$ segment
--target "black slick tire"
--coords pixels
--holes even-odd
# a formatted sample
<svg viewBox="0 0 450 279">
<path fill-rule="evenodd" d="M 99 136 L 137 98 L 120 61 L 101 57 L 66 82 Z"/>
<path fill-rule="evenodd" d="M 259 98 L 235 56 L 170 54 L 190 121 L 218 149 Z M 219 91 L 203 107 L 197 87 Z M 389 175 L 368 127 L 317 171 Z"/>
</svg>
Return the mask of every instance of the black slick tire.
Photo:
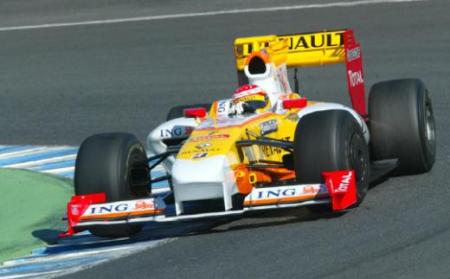
<svg viewBox="0 0 450 279">
<path fill-rule="evenodd" d="M 355 171 L 357 192 L 357 206 L 362 202 L 368 190 L 369 185 L 370 171 L 369 167 L 370 163 L 368 146 L 365 141 L 361 127 L 349 112 L 341 110 L 329 110 L 316 112 L 306 115 L 300 119 L 295 132 L 294 147 L 294 167 L 297 181 L 299 184 L 324 182 L 321 173 L 327 171 L 348 170 L 352 169 Z"/>
<path fill-rule="evenodd" d="M 106 195 L 107 202 L 111 202 L 123 200 L 135 199 L 149 196 L 150 192 L 150 177 L 149 173 L 146 153 L 144 148 L 134 135 L 123 133 L 106 133 L 91 136 L 84 140 L 79 149 L 76 161 L 74 185 L 76 195 L 104 192 Z M 98 226 L 88 229 L 93 235 L 104 237 L 116 237 L 129 236 L 140 231 L 143 226 L 139 224 L 123 224 L 112 226 Z"/>
<path fill-rule="evenodd" d="M 377 83 L 372 86 L 369 97 L 369 124 L 371 136 L 371 149 L 374 160 L 393 159 L 398 158 L 398 165 L 395 174 L 417 174 L 429 171 L 435 162 L 436 146 L 435 125 L 431 101 L 426 88 L 422 81 L 415 79 L 403 79 L 401 80 L 394 80 Z"/>
</svg>

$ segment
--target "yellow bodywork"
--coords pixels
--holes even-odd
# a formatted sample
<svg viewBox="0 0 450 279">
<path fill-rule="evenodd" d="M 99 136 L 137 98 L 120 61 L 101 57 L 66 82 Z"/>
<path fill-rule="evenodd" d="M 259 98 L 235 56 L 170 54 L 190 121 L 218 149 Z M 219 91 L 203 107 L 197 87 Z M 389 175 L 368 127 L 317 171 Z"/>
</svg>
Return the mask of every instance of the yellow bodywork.
<svg viewBox="0 0 450 279">
<path fill-rule="evenodd" d="M 193 131 L 178 153 L 177 159 L 192 160 L 202 160 L 213 156 L 224 155 L 229 163 L 231 168 L 235 173 L 239 190 L 244 194 L 249 193 L 254 185 L 258 183 L 269 183 L 279 179 L 291 179 L 295 178 L 293 170 L 287 170 L 283 165 L 283 156 L 291 153 L 282 148 L 273 146 L 256 144 L 244 147 L 238 147 L 236 143 L 242 140 L 255 140 L 263 136 L 268 138 L 292 142 L 294 139 L 295 131 L 298 121 L 298 115 L 299 109 L 293 109 L 289 110 L 284 114 L 278 114 L 270 112 L 263 113 L 251 116 L 237 124 L 228 123 L 226 119 L 217 118 L 215 114 L 217 103 L 214 103 L 208 117 L 212 124 L 206 128 L 198 128 Z M 270 167 L 263 171 L 259 170 L 257 171 L 250 169 L 252 164 L 265 164 Z M 313 102 L 308 102 L 309 106 Z M 296 93 L 291 95 L 298 96 Z"/>
<path fill-rule="evenodd" d="M 220 155 L 227 155 L 230 164 L 249 163 L 247 156 L 239 156 L 238 151 L 236 146 L 236 142 L 242 140 L 253 140 L 262 135 L 261 130 L 261 126 L 268 121 L 276 121 L 277 130 L 266 134 L 264 136 L 272 138 L 292 141 L 297 123 L 296 115 L 280 115 L 273 113 L 265 113 L 250 119 L 241 124 L 221 127 L 217 126 L 213 128 L 198 129 L 194 130 L 187 141 L 183 145 L 176 158 L 183 159 L 196 159 L 195 155 L 208 152 L 207 156 L 198 158 L 198 160 L 208 157 Z M 282 155 L 286 154 L 282 149 L 272 147 L 268 148 L 259 146 L 259 148 L 254 148 L 256 159 L 278 162 L 282 162 Z"/>
<path fill-rule="evenodd" d="M 344 39 L 344 32 L 347 30 L 338 30 L 334 31 L 329 31 L 310 33 L 304 33 L 284 35 L 273 35 L 249 37 L 237 38 L 234 43 L 234 47 L 237 70 L 244 70 L 248 57 L 254 52 L 264 49 L 270 53 L 270 56 L 275 65 L 282 63 L 286 63 L 287 67 L 315 66 L 329 64 L 341 63 L 345 60 Z"/>
</svg>

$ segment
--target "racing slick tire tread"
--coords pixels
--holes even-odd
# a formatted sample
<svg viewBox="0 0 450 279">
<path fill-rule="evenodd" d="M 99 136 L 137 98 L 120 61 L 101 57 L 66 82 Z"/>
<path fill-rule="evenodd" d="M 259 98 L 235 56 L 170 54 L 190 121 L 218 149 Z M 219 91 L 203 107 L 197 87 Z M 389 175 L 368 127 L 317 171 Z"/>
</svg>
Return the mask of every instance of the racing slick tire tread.
<svg viewBox="0 0 450 279">
<path fill-rule="evenodd" d="M 435 161 L 436 148 L 435 125 L 431 101 L 424 83 L 418 79 L 403 79 L 399 80 L 393 80 L 376 83 L 371 87 L 369 98 L 369 124 L 371 136 L 371 148 L 373 160 L 398 159 L 398 166 L 394 173 L 398 175 L 405 174 L 417 174 L 427 172 L 431 169 Z"/>
<path fill-rule="evenodd" d="M 302 184 L 323 182 L 322 172 L 328 171 L 347 170 L 353 169 L 355 171 L 357 192 L 357 202 L 356 206 L 362 202 L 369 188 L 370 170 L 369 148 L 365 141 L 361 127 L 350 113 L 342 110 L 317 111 L 306 115 L 300 119 L 295 132 L 294 145 L 294 166 L 297 182 Z M 319 212 L 323 211 L 323 206 L 317 206 Z M 329 206 L 325 206 L 327 210 L 330 210 Z"/>
<path fill-rule="evenodd" d="M 110 202 L 148 197 L 150 193 L 150 178 L 146 153 L 144 148 L 134 135 L 123 133 L 106 133 L 91 136 L 84 140 L 79 149 L 75 166 L 75 176 L 74 180 L 75 194 L 79 195 L 103 192 L 106 193 L 106 201 Z M 141 224 L 126 225 L 103 226 L 98 226 L 88 229 L 94 235 L 104 237 L 116 237 L 129 236 L 138 232 L 143 228 Z"/>
<path fill-rule="evenodd" d="M 211 106 L 211 104 L 195 104 L 191 105 L 181 105 L 173 107 L 168 112 L 166 120 L 170 120 L 184 116 L 184 109 L 193 108 L 204 108 L 208 111 L 210 110 Z"/>
</svg>

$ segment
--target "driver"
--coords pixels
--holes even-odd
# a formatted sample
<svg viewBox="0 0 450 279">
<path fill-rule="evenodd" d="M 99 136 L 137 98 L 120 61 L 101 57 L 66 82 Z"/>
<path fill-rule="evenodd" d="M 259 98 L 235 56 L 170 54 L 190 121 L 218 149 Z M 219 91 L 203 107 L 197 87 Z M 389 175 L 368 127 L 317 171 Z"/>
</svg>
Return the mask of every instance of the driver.
<svg viewBox="0 0 450 279">
<path fill-rule="evenodd" d="M 271 103 L 268 95 L 260 86 L 254 85 L 246 84 L 235 90 L 233 95 L 232 102 L 232 112 L 229 114 L 243 114 L 260 113 L 264 112 L 269 111 L 271 107 Z"/>
</svg>

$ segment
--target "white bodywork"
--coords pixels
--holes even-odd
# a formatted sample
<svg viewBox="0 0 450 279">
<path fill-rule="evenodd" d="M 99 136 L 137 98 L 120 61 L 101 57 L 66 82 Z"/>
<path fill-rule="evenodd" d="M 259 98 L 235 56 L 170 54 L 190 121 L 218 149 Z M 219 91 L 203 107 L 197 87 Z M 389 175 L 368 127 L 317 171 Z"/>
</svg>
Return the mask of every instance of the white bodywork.
<svg viewBox="0 0 450 279">
<path fill-rule="evenodd" d="M 292 92 L 288 79 L 286 63 L 276 68 L 273 64 L 266 64 L 266 72 L 259 74 L 252 74 L 249 70 L 249 66 L 247 65 L 245 66 L 244 71 L 245 74 L 248 79 L 250 84 L 254 84 L 259 86 L 265 90 L 268 94 L 275 109 L 277 108 L 278 101 L 282 95 L 288 94 Z"/>
<path fill-rule="evenodd" d="M 182 139 L 187 137 L 193 129 L 200 124 L 192 118 L 186 118 L 182 117 L 165 122 L 159 126 L 149 133 L 147 137 L 147 149 L 149 153 L 154 155 L 163 153 L 167 151 L 167 145 L 162 141 L 169 139 Z M 163 165 L 168 172 L 171 173 L 172 167 L 175 160 L 175 156 L 170 156 L 162 162 Z"/>
<path fill-rule="evenodd" d="M 225 211 L 232 209 L 232 202 L 231 198 L 233 194 L 237 193 L 237 188 L 234 175 L 230 167 L 230 164 L 225 156 L 214 156 L 212 157 L 197 161 L 193 160 L 176 160 L 172 170 L 172 182 L 174 186 L 174 191 L 175 203 L 177 215 L 183 213 L 183 209 L 182 202 L 186 201 L 224 198 Z"/>
<path fill-rule="evenodd" d="M 176 208 L 176 214 L 179 215 L 183 213 L 183 202 L 188 201 L 208 199 L 217 199 L 222 198 L 224 201 L 225 210 L 232 210 L 232 195 L 237 193 L 237 187 L 233 173 L 225 156 L 217 156 L 200 160 L 176 160 L 173 155 L 163 162 L 166 169 L 172 176 L 172 182 Z M 288 81 L 287 74 L 286 65 L 282 65 L 277 68 L 274 65 L 266 64 L 266 72 L 262 74 L 252 74 L 248 71 L 248 67 L 245 68 L 245 73 L 251 84 L 256 84 L 264 89 L 270 95 L 272 106 L 272 111 L 278 113 L 284 113 L 280 97 L 291 91 Z M 160 125 L 149 134 L 147 139 L 148 149 L 151 153 L 156 154 L 165 152 L 167 147 L 162 141 L 171 138 L 187 138 L 192 129 L 199 126 L 198 122 L 191 118 L 180 117 L 166 122 Z M 332 110 L 343 110 L 349 112 L 361 126 L 367 144 L 370 138 L 369 131 L 364 120 L 352 109 L 339 104 L 331 103 L 317 103 L 300 110 L 298 114 L 299 118 L 311 113 L 319 111 Z M 218 101 L 220 105 L 229 106 L 230 100 L 228 99 Z M 226 123 L 227 112 L 218 112 L 218 117 L 224 117 L 224 122 Z M 237 121 L 229 119 L 230 122 Z M 207 123 L 203 123 L 202 126 L 207 125 Z"/>
</svg>

